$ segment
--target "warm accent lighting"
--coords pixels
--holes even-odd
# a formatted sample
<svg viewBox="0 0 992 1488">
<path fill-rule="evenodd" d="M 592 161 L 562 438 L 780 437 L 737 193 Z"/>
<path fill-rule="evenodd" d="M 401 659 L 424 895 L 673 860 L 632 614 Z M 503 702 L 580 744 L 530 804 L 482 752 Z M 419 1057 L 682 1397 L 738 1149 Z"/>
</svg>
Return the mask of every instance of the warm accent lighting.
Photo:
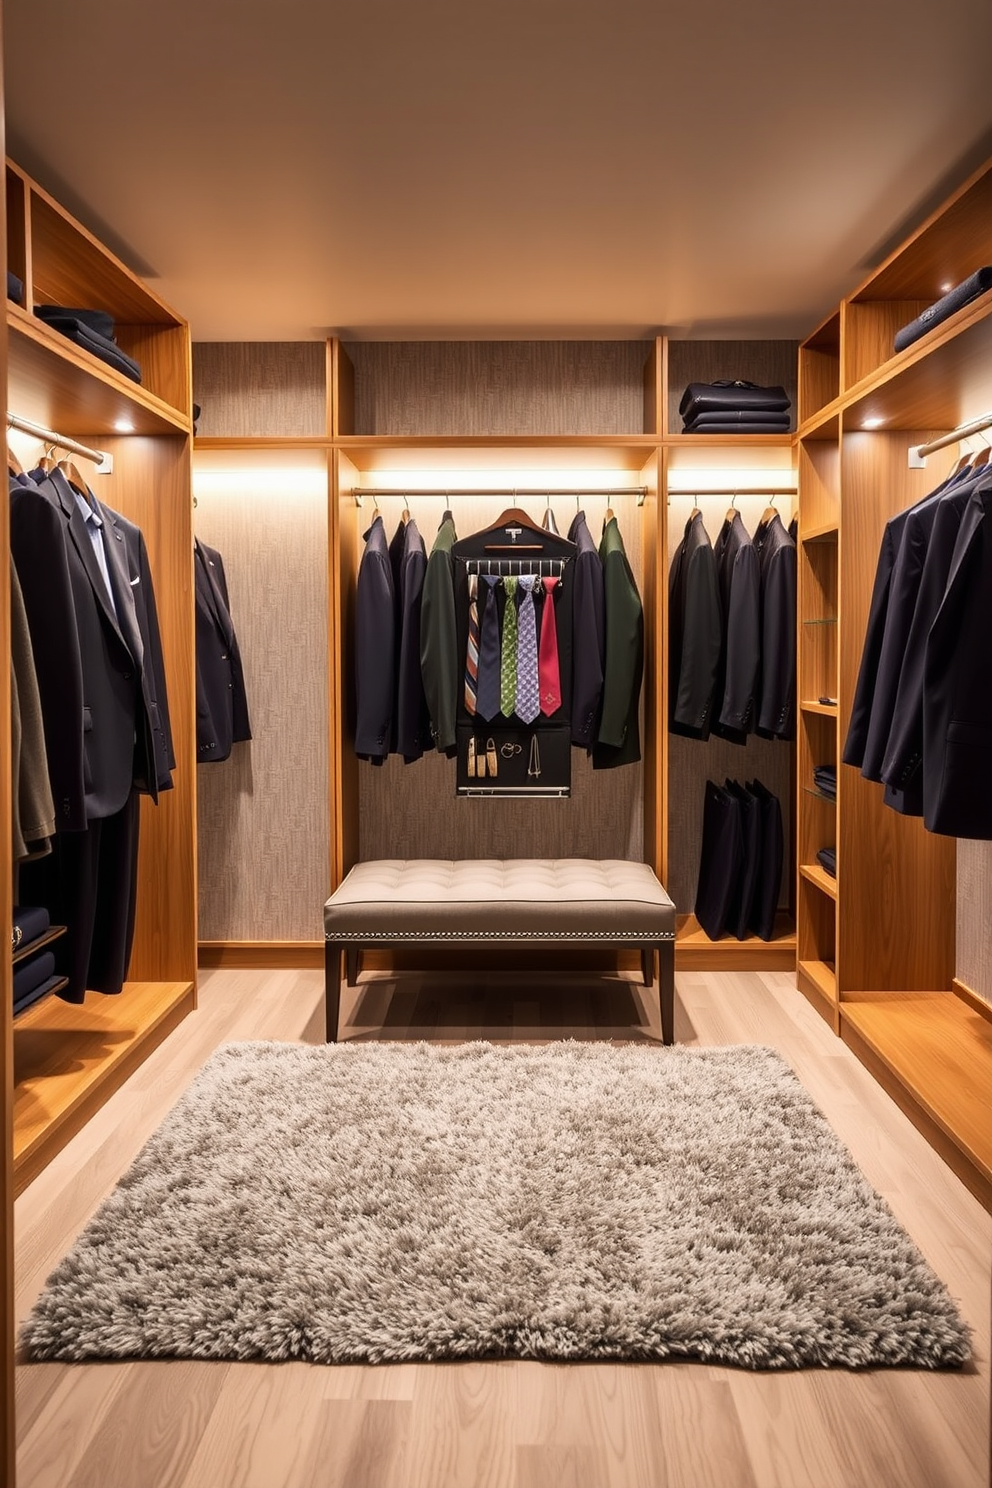
<svg viewBox="0 0 992 1488">
<path fill-rule="evenodd" d="M 119 418 L 114 423 L 114 428 L 116 432 L 123 434 L 129 434 L 134 432 L 134 425 L 132 421 L 126 418 Z"/>
<path fill-rule="evenodd" d="M 865 430 L 872 430 L 880 427 L 884 424 L 884 419 L 880 417 L 871 417 L 863 420 L 862 427 Z"/>
<path fill-rule="evenodd" d="M 954 285 L 950 282 L 946 282 L 939 286 L 941 294 L 945 294 L 951 291 Z"/>
</svg>

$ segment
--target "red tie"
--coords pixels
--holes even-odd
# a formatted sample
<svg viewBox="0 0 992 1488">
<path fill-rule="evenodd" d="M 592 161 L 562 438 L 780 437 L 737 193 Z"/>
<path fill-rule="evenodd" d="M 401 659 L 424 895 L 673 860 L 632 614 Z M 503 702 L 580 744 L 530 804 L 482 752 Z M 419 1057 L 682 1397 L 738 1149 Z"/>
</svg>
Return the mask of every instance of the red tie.
<svg viewBox="0 0 992 1488">
<path fill-rule="evenodd" d="M 554 593 L 558 583 L 558 578 L 546 577 L 541 580 L 546 593 L 543 607 L 539 651 L 539 683 L 541 712 L 549 716 L 561 707 L 561 694 Z"/>
</svg>

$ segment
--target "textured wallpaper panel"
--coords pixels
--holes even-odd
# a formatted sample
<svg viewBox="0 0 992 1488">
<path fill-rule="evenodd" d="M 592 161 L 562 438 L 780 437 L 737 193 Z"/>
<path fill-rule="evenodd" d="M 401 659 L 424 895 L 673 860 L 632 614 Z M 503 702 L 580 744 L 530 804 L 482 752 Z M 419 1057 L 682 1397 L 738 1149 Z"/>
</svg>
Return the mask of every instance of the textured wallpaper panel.
<svg viewBox="0 0 992 1488">
<path fill-rule="evenodd" d="M 225 474 L 204 471 L 205 463 L 225 464 L 223 456 L 198 458 L 196 535 L 220 550 L 225 564 L 234 621 L 244 662 L 253 740 L 235 745 L 229 761 L 197 766 L 200 940 L 313 940 L 322 937 L 322 907 L 329 891 L 327 667 L 326 470 L 274 469 Z"/>
<path fill-rule="evenodd" d="M 392 756 L 382 768 L 363 763 L 360 768 L 360 859 L 383 857 L 593 857 L 638 860 L 643 859 L 643 771 L 640 763 L 611 770 L 594 770 L 583 751 L 571 750 L 572 796 L 564 800 L 508 800 L 455 797 L 455 762 L 434 753 L 410 765 Z M 635 579 L 641 584 L 640 514 L 634 497 L 616 497 L 612 501 Z M 493 522 L 509 502 L 480 498 L 455 498 L 454 510 L 459 538 Z M 416 497 L 410 503 L 429 552 L 445 502 L 436 498 Z M 601 536 L 606 497 L 582 498 L 589 529 L 595 541 Z M 551 503 L 560 532 L 565 535 L 576 509 L 575 497 L 554 496 Z M 403 501 L 390 499 L 382 504 L 387 536 L 393 535 Z M 523 501 L 522 506 L 536 521 L 542 519 L 543 503 Z"/>
<path fill-rule="evenodd" d="M 325 342 L 193 343 L 193 400 L 202 407 L 196 430 L 200 436 L 246 437 L 255 435 L 320 436 L 326 433 Z"/>
<path fill-rule="evenodd" d="M 781 799 L 786 847 L 779 903 L 782 908 L 789 904 L 793 867 L 790 846 L 792 838 L 794 746 L 788 742 L 750 737 L 743 747 L 713 736 L 706 742 L 669 735 L 669 757 L 668 890 L 680 913 L 691 912 L 695 901 L 700 856 L 705 785 L 709 778 L 722 786 L 727 777 L 743 781 L 756 778 Z M 683 538 L 685 526 L 695 499 L 699 506 L 709 538 L 715 544 L 729 506 L 728 497 L 673 495 L 668 510 L 668 557 L 664 578 L 666 587 L 672 560 Z M 753 533 L 767 504 L 766 497 L 739 497 L 736 503 L 747 531 Z M 778 504 L 784 521 L 788 522 L 793 498 L 781 497 Z"/>
<path fill-rule="evenodd" d="M 957 863 L 956 974 L 959 979 L 992 1005 L 992 843 L 959 839 L 957 846 Z"/>
<path fill-rule="evenodd" d="M 630 434 L 644 431 L 644 366 L 654 347 L 654 342 L 582 342 L 578 341 L 462 342 L 387 342 L 351 343 L 346 347 L 355 369 L 355 432 L 362 434 Z"/>
</svg>

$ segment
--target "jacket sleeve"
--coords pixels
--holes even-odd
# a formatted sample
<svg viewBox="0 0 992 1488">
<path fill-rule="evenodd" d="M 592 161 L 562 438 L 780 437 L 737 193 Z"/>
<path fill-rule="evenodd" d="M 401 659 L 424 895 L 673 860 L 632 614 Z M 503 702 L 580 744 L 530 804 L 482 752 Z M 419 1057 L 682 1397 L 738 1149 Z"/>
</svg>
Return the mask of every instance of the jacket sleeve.
<svg viewBox="0 0 992 1488">
<path fill-rule="evenodd" d="M 692 552 L 685 578 L 685 603 L 679 676 L 669 680 L 675 691 L 674 722 L 704 738 L 709 734 L 713 696 L 721 648 L 721 615 L 715 557 L 709 543 L 698 547 Z"/>
<path fill-rule="evenodd" d="M 571 733 L 571 744 L 591 750 L 596 738 L 604 681 L 605 629 L 605 609 L 603 567 L 598 553 L 594 549 L 579 554 L 576 561 L 573 595 Z"/>
<path fill-rule="evenodd" d="M 772 556 L 763 596 L 761 623 L 762 686 L 757 732 L 767 737 L 790 738 L 793 732 L 795 708 L 796 634 L 796 548 L 790 542 Z"/>
<path fill-rule="evenodd" d="M 357 713 L 355 739 L 355 753 L 381 763 L 388 755 L 395 693 L 395 630 L 393 585 L 387 555 L 367 551 L 363 556 L 358 578 L 356 598 L 356 679 Z"/>
<path fill-rule="evenodd" d="M 728 615 L 726 619 L 727 657 L 725 685 L 722 700 L 718 698 L 720 722 L 727 727 L 746 732 L 754 728 L 754 706 L 760 660 L 759 589 L 759 560 L 752 544 L 744 544 L 736 554 L 731 581 Z"/>
<path fill-rule="evenodd" d="M 421 615 L 421 665 L 424 690 L 431 721 L 432 736 L 438 749 L 450 753 L 456 748 L 456 720 L 460 669 L 458 655 L 452 563 L 449 551 L 436 548 L 429 557 L 423 585 Z"/>
<path fill-rule="evenodd" d="M 597 743 L 617 748 L 625 743 L 629 729 L 632 698 L 639 695 L 643 662 L 643 616 L 641 602 L 623 551 L 616 550 L 607 554 L 604 564 L 604 587 L 606 622 L 603 703 Z"/>
</svg>

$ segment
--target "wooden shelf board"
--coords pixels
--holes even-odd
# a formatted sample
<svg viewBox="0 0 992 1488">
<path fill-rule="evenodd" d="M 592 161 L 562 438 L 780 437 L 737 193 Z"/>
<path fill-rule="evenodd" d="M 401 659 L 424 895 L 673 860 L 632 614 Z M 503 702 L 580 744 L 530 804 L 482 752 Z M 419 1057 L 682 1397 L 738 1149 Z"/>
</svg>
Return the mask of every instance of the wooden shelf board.
<svg viewBox="0 0 992 1488">
<path fill-rule="evenodd" d="M 44 933 L 33 940 L 23 944 L 12 954 L 12 962 L 15 966 L 64 935 L 67 927 L 63 925 L 51 925 Z"/>
<path fill-rule="evenodd" d="M 837 439 L 840 431 L 839 419 L 843 404 L 842 395 L 838 396 L 806 418 L 797 431 L 797 435 L 800 440 L 820 440 Z"/>
<path fill-rule="evenodd" d="M 798 871 L 802 877 L 813 884 L 835 902 L 837 898 L 837 881 L 819 864 L 801 864 Z"/>
<path fill-rule="evenodd" d="M 658 441 L 668 446 L 686 448 L 724 448 L 739 446 L 749 449 L 772 448 L 790 448 L 796 440 L 795 430 L 778 434 L 749 435 L 736 433 L 726 434 L 691 434 L 671 432 Z"/>
<path fill-rule="evenodd" d="M 924 1122 L 936 1127 L 960 1154 L 976 1182 L 968 1184 L 989 1207 L 992 1191 L 992 1023 L 952 992 L 914 993 L 846 993 L 840 1005 L 842 1034 L 860 1056 L 866 1051 L 887 1072 L 905 1098 L 907 1112 L 927 1134 Z"/>
<path fill-rule="evenodd" d="M 193 982 L 128 982 L 118 997 L 89 992 L 83 1005 L 70 1004 L 57 997 L 46 998 L 19 1016 L 14 1028 L 14 1094 L 13 1111 L 15 1192 L 21 1191 L 196 1004 Z"/>
<path fill-rule="evenodd" d="M 802 543 L 814 543 L 837 537 L 839 529 L 839 524 L 836 518 L 827 523 L 800 530 L 800 538 Z"/>
<path fill-rule="evenodd" d="M 791 970 L 795 967 L 796 939 L 794 922 L 788 914 L 780 911 L 776 916 L 773 938 L 766 942 L 752 935 L 742 942 L 729 934 L 714 942 L 703 931 L 694 914 L 679 918 L 676 935 L 676 965 L 685 970 Z"/>
<path fill-rule="evenodd" d="M 838 704 L 823 704 L 817 701 L 800 701 L 800 711 L 807 713 L 836 718 L 838 710 Z"/>
<path fill-rule="evenodd" d="M 318 449 L 330 449 L 334 442 L 329 435 L 317 436 L 262 436 L 196 436 L 193 445 L 194 452 L 217 450 Z"/>
<path fill-rule="evenodd" d="M 199 967 L 252 968 L 323 968 L 325 958 L 325 941 L 199 941 L 198 946 L 198 963 Z"/>
<path fill-rule="evenodd" d="M 127 421 L 135 434 L 189 433 L 191 425 L 186 415 L 100 360 L 19 307 L 8 304 L 9 358 L 9 406 L 11 411 L 31 421 L 81 439 L 118 432 L 114 426 Z"/>
<path fill-rule="evenodd" d="M 797 970 L 801 987 L 803 980 L 810 985 L 818 995 L 833 1007 L 836 1002 L 836 973 L 833 964 L 820 960 L 798 960 Z"/>
<path fill-rule="evenodd" d="M 882 417 L 884 429 L 922 429 L 953 428 L 963 416 L 969 383 L 983 374 L 992 353 L 992 302 L 987 295 L 971 303 L 902 352 L 895 355 L 842 394 L 844 429 L 856 433 L 861 427 L 865 417 Z"/>
</svg>

